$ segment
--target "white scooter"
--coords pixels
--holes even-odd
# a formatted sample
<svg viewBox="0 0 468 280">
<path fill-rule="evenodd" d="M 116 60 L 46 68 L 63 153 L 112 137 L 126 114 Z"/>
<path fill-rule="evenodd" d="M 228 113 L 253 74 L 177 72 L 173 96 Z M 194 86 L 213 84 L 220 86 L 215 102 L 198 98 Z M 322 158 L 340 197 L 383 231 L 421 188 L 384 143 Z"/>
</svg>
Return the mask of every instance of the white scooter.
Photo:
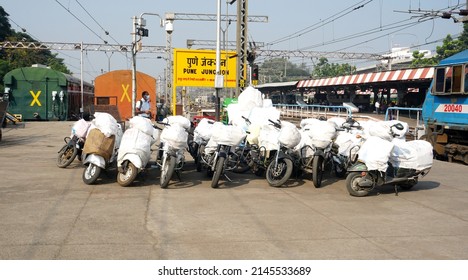
<svg viewBox="0 0 468 280">
<path fill-rule="evenodd" d="M 111 163 L 115 162 L 123 133 L 121 127 L 112 116 L 106 113 L 95 113 L 96 118 L 92 122 L 83 150 L 84 157 L 83 158 L 83 163 L 86 167 L 84 170 L 82 177 L 84 183 L 89 185 L 95 183 L 99 177 L 102 170 L 106 169 Z"/>
<path fill-rule="evenodd" d="M 130 121 L 130 128 L 125 131 L 119 148 L 117 160 L 117 169 L 118 167 L 117 182 L 124 187 L 130 185 L 135 179 L 138 174 L 146 168 L 151 156 L 151 146 L 159 140 L 160 130 L 154 127 L 149 119 L 137 116 L 135 116 Z"/>
</svg>

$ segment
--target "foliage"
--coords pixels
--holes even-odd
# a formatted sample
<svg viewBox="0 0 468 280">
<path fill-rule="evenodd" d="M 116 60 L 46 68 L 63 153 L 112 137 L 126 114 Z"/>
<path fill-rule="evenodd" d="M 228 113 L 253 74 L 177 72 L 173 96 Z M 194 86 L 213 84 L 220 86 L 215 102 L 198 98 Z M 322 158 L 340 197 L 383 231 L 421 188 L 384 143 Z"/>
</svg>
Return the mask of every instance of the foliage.
<svg viewBox="0 0 468 280">
<path fill-rule="evenodd" d="M 430 58 L 424 58 L 424 55 L 418 51 L 413 51 L 413 60 L 411 66 L 415 67 L 428 66 L 433 66 L 438 64 L 442 60 L 446 58 L 464 50 L 468 49 L 468 23 L 463 23 L 463 31 L 458 39 L 453 39 L 450 34 L 445 37 L 441 46 L 436 46 L 436 55 Z"/>
<path fill-rule="evenodd" d="M 5 74 L 14 69 L 21 67 L 27 67 L 36 64 L 43 64 L 51 67 L 51 69 L 57 70 L 67 74 L 71 73 L 64 63 L 63 59 L 57 57 L 57 54 L 53 54 L 48 50 L 10 49 L 2 49 L 0 52 L 0 77 L 2 78 L 2 82 L 0 82 L 0 92 L 3 92 L 3 78 Z M 17 32 L 13 29 L 12 29 L 8 18 L 9 14 L 0 5 L 0 41 L 9 41 L 16 42 L 20 41 L 33 42 L 38 42 L 27 34 L 22 32 Z"/>
<path fill-rule="evenodd" d="M 273 58 L 263 62 L 260 66 L 260 78 L 262 81 L 262 75 L 267 83 L 272 82 L 280 82 L 298 80 L 310 76 L 308 69 L 304 63 L 298 65 L 291 62 L 286 58 Z"/>
<path fill-rule="evenodd" d="M 312 72 L 312 77 L 317 78 L 329 77 L 347 75 L 354 73 L 356 71 L 356 67 L 351 65 L 347 63 L 343 64 L 333 63 L 329 63 L 327 58 L 323 57 L 321 57 L 318 62 L 315 66 L 313 71 Z"/>
</svg>

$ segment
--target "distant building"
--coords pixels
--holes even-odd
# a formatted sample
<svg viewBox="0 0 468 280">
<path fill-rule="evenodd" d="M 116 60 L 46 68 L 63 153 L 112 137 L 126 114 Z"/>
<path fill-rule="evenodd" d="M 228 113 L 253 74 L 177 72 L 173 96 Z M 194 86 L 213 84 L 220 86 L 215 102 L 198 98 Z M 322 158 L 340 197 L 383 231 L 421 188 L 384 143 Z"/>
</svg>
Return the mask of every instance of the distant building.
<svg viewBox="0 0 468 280">
<path fill-rule="evenodd" d="M 378 71 L 393 70 L 408 68 L 413 60 L 413 52 L 416 50 L 413 50 L 409 47 L 395 47 L 391 49 L 391 53 L 388 53 L 381 56 L 387 59 L 380 60 L 380 62 L 374 66 L 362 67 L 357 69 L 356 73 L 360 74 L 361 73 L 366 73 Z M 424 54 L 424 58 L 429 58 L 433 56 L 432 52 L 429 50 L 419 50 L 420 53 Z"/>
</svg>

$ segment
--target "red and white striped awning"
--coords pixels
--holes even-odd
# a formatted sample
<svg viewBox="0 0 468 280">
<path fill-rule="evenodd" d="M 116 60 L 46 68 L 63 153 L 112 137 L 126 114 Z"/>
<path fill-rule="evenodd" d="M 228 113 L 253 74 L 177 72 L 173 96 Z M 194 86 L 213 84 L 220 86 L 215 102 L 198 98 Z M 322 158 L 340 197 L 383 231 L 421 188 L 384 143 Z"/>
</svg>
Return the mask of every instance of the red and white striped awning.
<svg viewBox="0 0 468 280">
<path fill-rule="evenodd" d="M 297 88 L 308 88 L 330 86 L 349 85 L 373 83 L 377 83 L 395 81 L 403 81 L 427 79 L 433 79 L 434 69 L 433 67 L 425 67 L 427 68 L 406 69 L 381 72 L 359 74 L 342 76 L 337 77 L 316 79 L 302 80 L 297 83 Z"/>
</svg>

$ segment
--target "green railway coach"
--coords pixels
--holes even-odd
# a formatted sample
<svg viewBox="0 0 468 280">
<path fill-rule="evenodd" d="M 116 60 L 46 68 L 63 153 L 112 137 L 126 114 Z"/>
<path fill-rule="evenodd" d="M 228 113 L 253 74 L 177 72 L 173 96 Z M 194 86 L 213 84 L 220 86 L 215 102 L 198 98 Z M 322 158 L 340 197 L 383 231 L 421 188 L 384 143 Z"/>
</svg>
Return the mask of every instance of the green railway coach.
<svg viewBox="0 0 468 280">
<path fill-rule="evenodd" d="M 23 120 L 76 120 L 80 115 L 81 103 L 83 98 L 83 115 L 90 115 L 94 113 L 94 88 L 92 84 L 83 82 L 83 96 L 81 93 L 81 80 L 72 76 L 43 66 L 24 67 L 15 69 L 7 73 L 4 77 L 5 92 L 8 96 L 10 104 L 9 109 L 10 114 L 20 115 Z"/>
</svg>

